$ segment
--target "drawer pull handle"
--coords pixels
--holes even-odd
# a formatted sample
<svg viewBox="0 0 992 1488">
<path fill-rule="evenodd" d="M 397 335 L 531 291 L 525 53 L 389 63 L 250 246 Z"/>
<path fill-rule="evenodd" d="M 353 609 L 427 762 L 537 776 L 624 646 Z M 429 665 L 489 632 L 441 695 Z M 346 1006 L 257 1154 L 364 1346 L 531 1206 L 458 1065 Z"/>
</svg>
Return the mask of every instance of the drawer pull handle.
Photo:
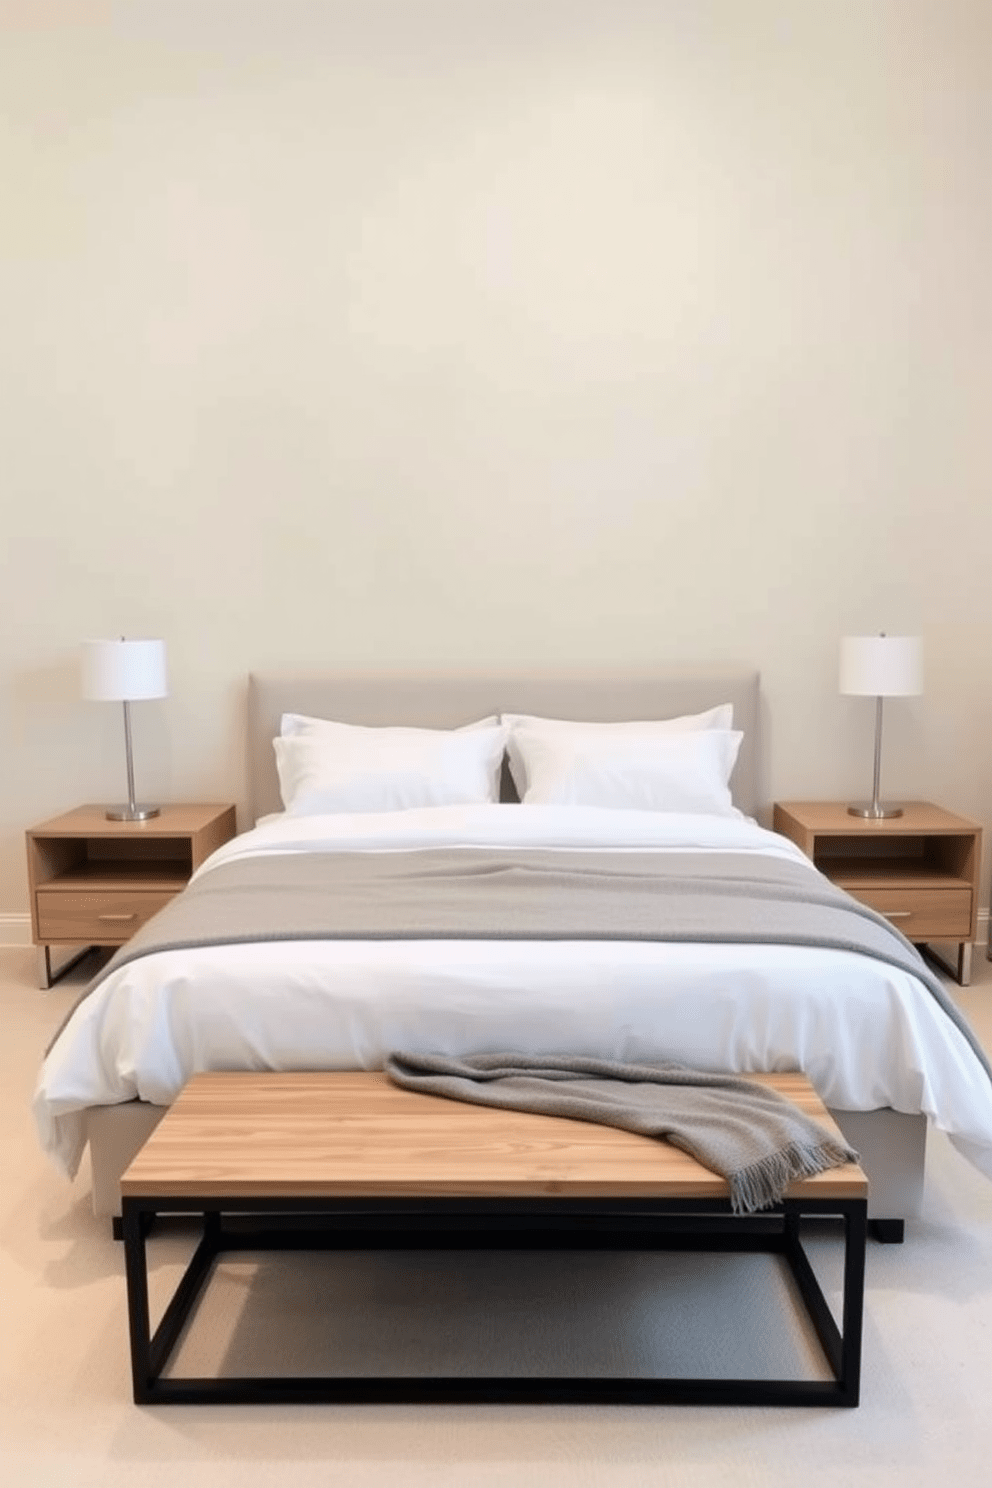
<svg viewBox="0 0 992 1488">
<path fill-rule="evenodd" d="M 128 913 L 100 913 L 97 918 L 102 922 L 128 922 L 134 920 L 138 915 L 134 912 Z"/>
<path fill-rule="evenodd" d="M 887 911 L 883 913 L 885 918 L 890 919 L 900 919 L 911 918 L 913 913 L 912 911 Z"/>
</svg>

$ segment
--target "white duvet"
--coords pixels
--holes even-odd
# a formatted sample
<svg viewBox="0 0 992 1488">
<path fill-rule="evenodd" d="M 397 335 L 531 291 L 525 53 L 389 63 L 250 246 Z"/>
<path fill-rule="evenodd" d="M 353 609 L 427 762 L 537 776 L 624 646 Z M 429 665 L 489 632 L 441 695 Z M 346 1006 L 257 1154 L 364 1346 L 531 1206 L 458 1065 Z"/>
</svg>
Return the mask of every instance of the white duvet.
<svg viewBox="0 0 992 1488">
<path fill-rule="evenodd" d="M 525 1054 L 572 1053 L 643 1062 L 673 1059 L 701 1069 L 738 1072 L 804 1069 L 827 1105 L 837 1109 L 924 1112 L 976 1166 L 992 1177 L 992 1083 L 967 1041 L 922 982 L 904 971 L 853 953 L 795 947 L 700 944 L 424 940 L 279 942 L 161 952 L 119 967 L 79 1005 L 42 1064 L 33 1103 L 42 1145 L 70 1176 L 85 1148 L 85 1108 L 135 1099 L 168 1105 L 193 1073 L 209 1069 L 377 1069 L 391 1050 L 455 1053 L 511 1050 Z M 384 851 L 451 845 L 725 851 L 790 857 L 817 872 L 794 845 L 747 819 L 569 807 L 498 805 L 297 818 L 274 815 L 219 849 L 198 872 L 246 854 L 329 850 Z"/>
</svg>

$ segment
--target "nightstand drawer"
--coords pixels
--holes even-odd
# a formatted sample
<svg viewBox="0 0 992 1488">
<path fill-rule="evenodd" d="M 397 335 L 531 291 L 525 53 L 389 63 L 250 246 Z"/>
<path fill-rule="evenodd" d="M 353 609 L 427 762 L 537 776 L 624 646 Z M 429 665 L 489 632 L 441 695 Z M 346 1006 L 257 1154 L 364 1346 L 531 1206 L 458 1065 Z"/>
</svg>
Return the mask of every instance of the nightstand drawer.
<svg viewBox="0 0 992 1488">
<path fill-rule="evenodd" d="M 126 941 L 142 925 L 174 897 L 173 891 L 121 890 L 94 892 L 44 889 L 37 892 L 39 937 L 46 941 L 64 940 L 77 943 L 109 944 Z"/>
<path fill-rule="evenodd" d="M 884 915 L 910 940 L 968 938 L 971 932 L 972 894 L 969 887 L 937 888 L 864 888 L 860 887 L 848 889 L 858 900 Z"/>
</svg>

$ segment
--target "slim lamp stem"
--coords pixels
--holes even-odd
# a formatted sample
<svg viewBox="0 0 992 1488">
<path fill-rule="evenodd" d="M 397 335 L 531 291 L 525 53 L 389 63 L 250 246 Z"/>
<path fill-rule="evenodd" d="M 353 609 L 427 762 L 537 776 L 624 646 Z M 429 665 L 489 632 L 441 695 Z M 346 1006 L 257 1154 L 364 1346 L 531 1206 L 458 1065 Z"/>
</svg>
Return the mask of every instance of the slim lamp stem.
<svg viewBox="0 0 992 1488">
<path fill-rule="evenodd" d="M 883 696 L 878 696 L 876 700 L 876 713 L 872 807 L 871 814 L 876 817 L 883 815 L 880 803 L 880 778 L 883 706 Z"/>
<path fill-rule="evenodd" d="M 880 800 L 880 776 L 883 706 L 883 695 L 876 695 L 876 715 L 873 782 L 872 798 L 869 803 L 852 804 L 847 808 L 850 815 L 866 819 L 882 820 L 903 816 L 903 807 L 895 805 L 883 805 Z"/>
<path fill-rule="evenodd" d="M 128 793 L 128 807 L 131 818 L 135 816 L 136 810 L 133 767 L 132 742 L 129 702 L 124 699 L 123 707 Z M 877 753 L 876 755 L 876 798 L 877 796 Z"/>
<path fill-rule="evenodd" d="M 135 798 L 132 741 L 129 701 L 124 699 L 123 707 L 128 795 L 128 802 L 124 805 L 117 805 L 106 808 L 106 815 L 109 820 L 130 822 L 141 821 L 160 815 L 160 808 L 155 805 L 137 805 Z"/>
</svg>

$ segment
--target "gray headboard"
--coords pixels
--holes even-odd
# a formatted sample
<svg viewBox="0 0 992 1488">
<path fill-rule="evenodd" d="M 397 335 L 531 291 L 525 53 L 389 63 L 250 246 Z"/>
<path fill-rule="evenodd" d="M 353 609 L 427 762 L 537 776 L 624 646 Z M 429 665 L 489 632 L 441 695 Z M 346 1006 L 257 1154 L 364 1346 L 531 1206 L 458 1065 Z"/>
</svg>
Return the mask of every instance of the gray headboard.
<svg viewBox="0 0 992 1488">
<path fill-rule="evenodd" d="M 759 785 L 759 676 L 755 670 L 731 669 L 615 675 L 438 675 L 416 676 L 250 674 L 248 685 L 247 714 L 249 821 L 282 809 L 272 742 L 278 733 L 282 712 L 295 712 L 342 722 L 375 726 L 394 725 L 445 728 L 458 726 L 495 713 L 522 713 L 577 720 L 614 721 L 673 717 L 732 702 L 735 726 L 745 733 L 731 785 L 736 806 L 755 817 L 761 804 Z"/>
</svg>

